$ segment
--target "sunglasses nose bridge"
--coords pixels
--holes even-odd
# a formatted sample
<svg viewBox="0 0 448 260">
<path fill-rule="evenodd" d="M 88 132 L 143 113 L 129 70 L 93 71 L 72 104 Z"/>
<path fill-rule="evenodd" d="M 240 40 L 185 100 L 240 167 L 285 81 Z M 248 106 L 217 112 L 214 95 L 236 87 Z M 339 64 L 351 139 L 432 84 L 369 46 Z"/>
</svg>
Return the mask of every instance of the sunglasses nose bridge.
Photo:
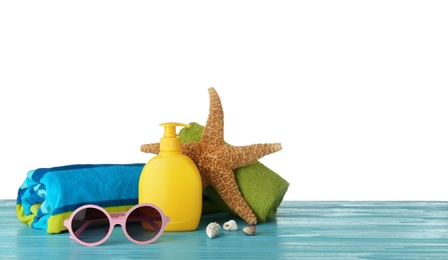
<svg viewBox="0 0 448 260">
<path fill-rule="evenodd" d="M 110 214 L 110 218 L 111 226 L 114 227 L 116 225 L 120 225 L 124 226 L 125 222 L 125 213 L 113 213 L 115 214 Z"/>
</svg>

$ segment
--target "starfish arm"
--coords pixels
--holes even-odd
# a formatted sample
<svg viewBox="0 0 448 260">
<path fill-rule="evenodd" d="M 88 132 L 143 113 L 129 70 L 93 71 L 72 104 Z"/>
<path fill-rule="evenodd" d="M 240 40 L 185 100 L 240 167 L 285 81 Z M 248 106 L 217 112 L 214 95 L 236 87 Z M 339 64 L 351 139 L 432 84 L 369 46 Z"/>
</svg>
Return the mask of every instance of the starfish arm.
<svg viewBox="0 0 448 260">
<path fill-rule="evenodd" d="M 220 145 L 224 144 L 224 116 L 221 101 L 218 94 L 214 88 L 209 88 L 210 103 L 209 114 L 201 139 L 202 142 L 212 145 Z"/>
<path fill-rule="evenodd" d="M 181 150 L 183 154 L 191 158 L 197 166 L 202 153 L 202 149 L 200 143 L 196 142 L 192 142 L 190 143 L 185 143 L 181 144 Z"/>
<path fill-rule="evenodd" d="M 257 219 L 255 215 L 243 197 L 238 187 L 234 174 L 232 170 L 227 170 L 223 169 L 212 173 L 216 177 L 211 180 L 211 184 L 226 203 L 235 213 L 243 219 L 249 224 L 257 224 Z"/>
<path fill-rule="evenodd" d="M 150 144 L 142 144 L 140 148 L 141 152 L 147 153 L 158 154 L 160 150 L 160 144 L 158 143 L 152 143 Z"/>
<path fill-rule="evenodd" d="M 181 149 L 182 153 L 186 155 L 192 159 L 196 164 L 201 153 L 200 147 L 200 144 L 195 142 L 196 143 L 193 143 L 181 144 Z M 159 154 L 160 150 L 160 143 L 153 143 L 149 144 L 145 144 L 141 145 L 140 150 L 145 153 Z"/>
<path fill-rule="evenodd" d="M 270 144 L 255 144 L 244 146 L 227 146 L 225 150 L 225 156 L 227 157 L 228 167 L 234 169 L 245 166 L 252 163 L 266 155 L 276 152 L 282 149 L 281 144 L 279 143 L 274 143 Z"/>
</svg>

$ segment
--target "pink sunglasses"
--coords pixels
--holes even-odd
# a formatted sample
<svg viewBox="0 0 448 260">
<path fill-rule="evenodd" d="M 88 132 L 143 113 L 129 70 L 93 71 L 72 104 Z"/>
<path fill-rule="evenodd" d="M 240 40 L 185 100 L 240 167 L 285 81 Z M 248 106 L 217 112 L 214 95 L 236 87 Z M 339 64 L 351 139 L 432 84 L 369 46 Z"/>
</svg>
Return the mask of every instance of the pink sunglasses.
<svg viewBox="0 0 448 260">
<path fill-rule="evenodd" d="M 76 209 L 71 215 L 69 219 L 64 220 L 64 225 L 68 230 L 72 239 L 85 246 L 96 246 L 101 244 L 107 240 L 111 234 L 115 225 L 121 225 L 124 233 L 127 238 L 134 243 L 139 244 L 148 244 L 158 239 L 164 231 L 166 225 L 169 221 L 169 217 L 165 216 L 162 210 L 154 204 L 143 203 L 134 206 L 127 212 L 114 213 L 110 214 L 104 209 L 95 205 L 85 205 Z"/>
</svg>

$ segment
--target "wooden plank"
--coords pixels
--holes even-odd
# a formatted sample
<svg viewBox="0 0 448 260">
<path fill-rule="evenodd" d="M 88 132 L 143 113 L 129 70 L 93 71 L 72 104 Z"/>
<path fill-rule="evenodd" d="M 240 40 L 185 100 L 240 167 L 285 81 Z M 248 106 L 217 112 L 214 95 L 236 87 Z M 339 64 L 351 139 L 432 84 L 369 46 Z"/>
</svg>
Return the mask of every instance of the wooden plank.
<svg viewBox="0 0 448 260">
<path fill-rule="evenodd" d="M 423 202 L 377 201 L 367 202 L 345 201 L 284 201 L 278 211 L 277 217 L 272 222 L 257 224 L 257 234 L 251 237 L 243 234 L 240 229 L 245 226 L 245 222 L 227 213 L 204 215 L 197 230 L 192 232 L 165 232 L 159 240 L 149 245 L 135 245 L 126 239 L 120 227 L 116 227 L 110 239 L 105 243 L 97 247 L 84 247 L 71 240 L 67 233 L 49 235 L 44 231 L 31 228 L 19 222 L 15 215 L 15 200 L 0 200 L 0 259 L 22 259 L 37 257 L 41 259 L 48 257 L 61 257 L 72 259 L 97 256 L 106 259 L 144 258 L 171 259 L 296 259 L 302 258 L 328 259 L 448 259 L 448 202 Z M 221 229 L 218 237 L 211 239 L 205 234 L 205 227 L 212 221 L 222 224 L 231 219 L 236 220 L 240 228 L 236 231 L 226 231 Z"/>
</svg>

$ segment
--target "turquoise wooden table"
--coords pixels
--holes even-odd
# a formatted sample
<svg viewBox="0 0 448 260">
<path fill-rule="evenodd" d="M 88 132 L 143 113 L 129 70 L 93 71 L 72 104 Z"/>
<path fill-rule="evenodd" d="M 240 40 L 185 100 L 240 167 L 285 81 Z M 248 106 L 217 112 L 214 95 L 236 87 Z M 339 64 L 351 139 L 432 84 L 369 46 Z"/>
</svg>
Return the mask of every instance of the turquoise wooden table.
<svg viewBox="0 0 448 260">
<path fill-rule="evenodd" d="M 33 229 L 18 221 L 15 212 L 15 200 L 0 200 L 0 259 L 94 259 L 154 258 L 159 259 L 448 259 L 448 202 L 361 202 L 339 201 L 333 202 L 311 201 L 283 201 L 274 221 L 257 225 L 257 232 L 255 236 L 246 236 L 240 230 L 246 223 L 226 213 L 216 213 L 202 216 L 199 228 L 192 232 L 166 232 L 154 243 L 147 245 L 136 245 L 126 239 L 120 227 L 116 226 L 110 239 L 98 247 L 85 247 L 69 239 L 68 233 L 54 234 L 49 235 L 45 231 Z M 236 220 L 240 228 L 238 231 L 226 231 L 222 229 L 217 237 L 210 239 L 205 232 L 205 227 L 212 221 L 222 224 L 231 219 Z"/>
</svg>

